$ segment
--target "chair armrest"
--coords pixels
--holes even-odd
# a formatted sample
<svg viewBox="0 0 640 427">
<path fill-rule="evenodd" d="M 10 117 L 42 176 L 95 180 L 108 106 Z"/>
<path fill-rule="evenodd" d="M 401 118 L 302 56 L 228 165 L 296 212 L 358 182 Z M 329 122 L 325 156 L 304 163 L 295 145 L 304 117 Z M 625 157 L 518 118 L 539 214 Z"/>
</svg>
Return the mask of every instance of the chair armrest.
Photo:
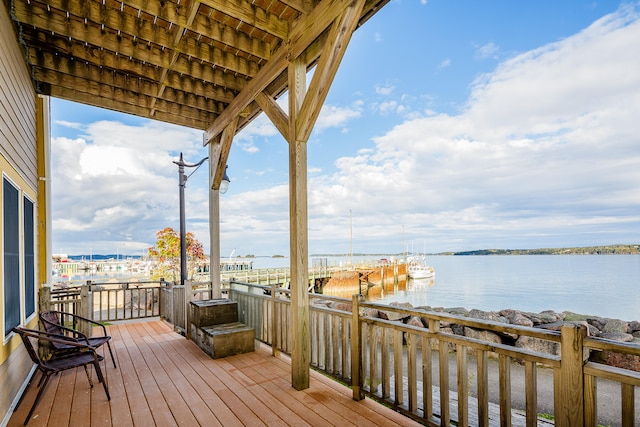
<svg viewBox="0 0 640 427">
<path fill-rule="evenodd" d="M 50 335 L 55 336 L 61 336 L 67 339 L 72 339 L 77 341 L 83 339 L 87 346 L 89 343 L 88 336 L 82 332 L 72 328 L 65 326 L 61 324 L 52 322 L 47 319 L 43 317 L 39 317 L 41 321 L 46 324 L 54 327 L 68 333 L 72 335 L 72 337 L 65 335 L 61 335 L 50 332 L 44 331 L 39 332 L 45 332 Z"/>
<path fill-rule="evenodd" d="M 94 325 L 97 326 L 101 327 L 103 331 L 103 335 L 107 336 L 106 329 L 106 328 L 104 324 L 82 316 L 77 314 L 59 311 L 58 310 L 59 315 L 64 316 L 70 316 L 75 319 L 81 320 Z"/>
<path fill-rule="evenodd" d="M 25 328 L 20 329 L 27 335 L 44 341 L 77 347 L 80 349 L 87 349 L 95 352 L 95 347 L 91 346 L 87 340 L 86 344 L 83 343 L 71 338 L 64 335 L 54 334 L 44 331 Z"/>
</svg>

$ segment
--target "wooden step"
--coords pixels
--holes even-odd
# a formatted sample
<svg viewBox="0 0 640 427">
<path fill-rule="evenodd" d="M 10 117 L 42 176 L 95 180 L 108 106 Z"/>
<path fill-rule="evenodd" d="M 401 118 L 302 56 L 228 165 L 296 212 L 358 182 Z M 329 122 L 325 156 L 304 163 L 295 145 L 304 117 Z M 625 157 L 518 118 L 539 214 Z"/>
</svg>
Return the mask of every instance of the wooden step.
<svg viewBox="0 0 640 427">
<path fill-rule="evenodd" d="M 256 349 L 254 341 L 255 335 L 254 329 L 240 322 L 228 323 L 202 327 L 198 327 L 192 323 L 191 326 L 191 338 L 203 351 L 215 359 L 240 354 L 252 352 Z"/>
</svg>

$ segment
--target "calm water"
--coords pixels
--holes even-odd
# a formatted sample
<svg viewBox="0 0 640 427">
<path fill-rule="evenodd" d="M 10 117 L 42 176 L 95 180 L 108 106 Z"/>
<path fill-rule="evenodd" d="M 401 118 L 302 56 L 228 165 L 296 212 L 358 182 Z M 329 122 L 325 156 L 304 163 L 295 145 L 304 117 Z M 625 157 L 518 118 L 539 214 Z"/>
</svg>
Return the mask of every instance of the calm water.
<svg viewBox="0 0 640 427">
<path fill-rule="evenodd" d="M 509 308 L 525 311 L 538 312 L 545 310 L 568 311 L 584 314 L 628 320 L 640 320 L 640 255 L 529 255 L 519 256 L 428 256 L 428 263 L 435 268 L 436 276 L 432 286 L 426 281 L 409 281 L 406 290 L 385 293 L 379 301 L 387 303 L 394 301 L 409 302 L 416 306 L 477 308 L 483 310 L 498 310 Z M 273 260 L 257 258 L 253 268 L 272 266 L 288 266 L 288 259 Z M 348 258 L 330 258 L 328 263 L 348 262 Z M 354 256 L 354 262 L 361 261 Z"/>
<path fill-rule="evenodd" d="M 436 276 L 433 285 L 410 281 L 407 290 L 385 295 L 381 302 L 408 301 L 414 305 L 424 305 L 450 307 L 458 306 L 486 310 L 500 310 L 506 308 L 535 312 L 546 310 L 564 311 L 629 320 L 640 320 L 640 255 L 564 255 L 560 256 L 530 255 L 526 256 L 433 256 L 428 258 L 428 263 L 435 268 Z"/>
<path fill-rule="evenodd" d="M 523 311 L 538 312 L 545 310 L 570 311 L 583 314 L 627 320 L 640 320 L 640 255 L 516 255 L 508 256 L 428 256 L 428 263 L 435 268 L 436 276 L 432 284 L 426 281 L 409 281 L 405 289 L 392 292 L 387 290 L 378 301 L 386 303 L 395 301 L 411 303 L 416 306 L 475 308 L 490 311 L 511 308 Z M 254 261 L 253 268 L 289 267 L 289 258 L 258 257 Z M 340 257 L 325 257 L 329 265 L 348 264 L 350 258 Z M 373 261 L 375 257 L 354 257 L 352 262 Z M 313 258 L 309 263 L 310 268 L 313 263 Z"/>
</svg>

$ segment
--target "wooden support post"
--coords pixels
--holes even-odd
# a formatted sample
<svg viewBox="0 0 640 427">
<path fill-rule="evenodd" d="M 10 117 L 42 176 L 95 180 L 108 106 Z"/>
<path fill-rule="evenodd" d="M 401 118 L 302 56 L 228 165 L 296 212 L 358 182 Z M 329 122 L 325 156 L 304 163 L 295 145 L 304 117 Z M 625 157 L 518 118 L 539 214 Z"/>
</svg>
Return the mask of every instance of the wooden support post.
<svg viewBox="0 0 640 427">
<path fill-rule="evenodd" d="M 359 317 L 359 303 L 363 297 L 359 293 L 352 296 L 352 309 L 351 332 L 351 369 L 352 385 L 353 399 L 357 401 L 364 399 L 364 394 L 362 391 L 362 367 L 361 352 L 362 354 L 361 331 Z"/>
<path fill-rule="evenodd" d="M 586 335 L 586 329 L 585 325 L 571 324 L 568 323 L 561 327 L 561 366 L 559 376 L 560 381 L 558 388 L 560 395 L 559 403 L 560 407 L 556 416 L 556 426 L 563 427 L 580 426 L 584 425 L 584 359 L 583 342 Z"/>
<path fill-rule="evenodd" d="M 296 138 L 296 119 L 306 92 L 306 67 L 304 62 L 298 58 L 289 63 L 289 92 L 290 130 L 288 141 L 289 145 L 289 181 L 290 203 L 290 265 L 291 277 L 292 351 L 291 355 L 292 369 L 292 384 L 295 389 L 300 390 L 309 388 L 309 369 L 310 351 L 309 328 L 309 302 L 307 286 L 308 282 L 308 222 L 307 199 L 307 147 L 306 142 Z"/>
<path fill-rule="evenodd" d="M 213 300 L 221 298 L 220 264 L 220 227 L 219 204 L 219 190 L 209 189 L 209 216 L 210 238 L 210 256 L 209 275 L 211 283 L 211 296 Z"/>
</svg>

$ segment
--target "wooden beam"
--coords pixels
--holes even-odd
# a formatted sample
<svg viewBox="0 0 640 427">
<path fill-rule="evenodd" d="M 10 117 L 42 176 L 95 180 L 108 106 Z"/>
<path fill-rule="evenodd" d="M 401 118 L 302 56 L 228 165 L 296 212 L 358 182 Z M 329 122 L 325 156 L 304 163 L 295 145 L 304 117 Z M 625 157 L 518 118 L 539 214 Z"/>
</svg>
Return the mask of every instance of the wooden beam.
<svg viewBox="0 0 640 427">
<path fill-rule="evenodd" d="M 302 13 L 302 14 L 306 14 L 310 13 L 313 8 L 318 2 L 318 0 L 280 0 L 281 2 L 294 9 Z"/>
<path fill-rule="evenodd" d="M 239 118 L 237 116 L 224 130 L 221 137 L 217 157 L 217 164 L 213 172 L 212 189 L 218 190 L 224 174 L 232 142 L 235 135 Z"/>
<path fill-rule="evenodd" d="M 229 16 L 247 23 L 280 39 L 286 39 L 289 30 L 287 22 L 270 13 L 259 7 L 254 7 L 251 1 L 245 0 L 237 0 L 233 1 L 225 0 L 200 0 L 201 3 Z"/>
<path fill-rule="evenodd" d="M 201 119 L 180 115 L 179 106 L 176 106 L 176 113 L 169 113 L 162 111 L 156 111 L 153 116 L 149 116 L 149 109 L 121 102 L 111 99 L 98 97 L 70 89 L 54 86 L 48 86 L 45 90 L 41 90 L 42 94 L 98 107 L 143 117 L 192 128 L 204 130 L 211 119 Z"/>
<path fill-rule="evenodd" d="M 296 21 L 288 38 L 289 43 L 278 50 L 260 71 L 242 90 L 235 99 L 216 120 L 210 125 L 205 133 L 205 144 L 221 132 L 232 119 L 237 116 L 269 85 L 286 69 L 289 60 L 301 57 L 306 49 L 316 40 L 351 3 L 344 2 L 340 0 L 325 0 L 318 4 L 309 15 L 303 16 Z"/>
<path fill-rule="evenodd" d="M 352 35 L 356 28 L 365 0 L 358 0 L 352 2 L 335 21 L 330 29 L 328 38 L 321 55 L 306 96 L 298 117 L 296 127 L 298 133 L 296 139 L 307 141 L 322 107 Z"/>
<path fill-rule="evenodd" d="M 178 113 L 201 120 L 203 116 L 216 115 L 223 111 L 223 104 L 188 92 L 178 91 L 170 87 L 163 91 L 162 98 L 156 98 L 158 85 L 145 80 L 135 79 L 126 79 L 103 70 L 99 79 L 91 79 L 96 75 L 89 70 L 93 66 L 82 64 L 73 70 L 73 74 L 60 72 L 50 69 L 43 69 L 39 67 L 33 67 L 33 75 L 38 81 L 62 88 L 86 93 L 93 96 L 117 99 L 125 103 L 143 108 L 149 108 L 151 99 L 156 99 L 155 109 L 169 113 L 178 114 Z M 117 79 L 122 84 L 114 85 L 107 84 Z M 69 63 L 64 62 L 60 68 L 64 70 Z"/>
<path fill-rule="evenodd" d="M 309 364 L 310 358 L 309 325 L 308 269 L 307 159 L 307 147 L 305 141 L 295 140 L 296 131 L 295 126 L 297 114 L 304 98 L 306 87 L 306 64 L 299 60 L 293 60 L 289 66 L 289 103 L 290 127 L 288 140 L 289 144 L 289 181 L 290 203 L 290 266 L 291 276 L 292 350 L 291 356 L 292 370 L 292 386 L 298 390 L 309 388 Z"/>
<path fill-rule="evenodd" d="M 276 127 L 284 138 L 288 140 L 289 128 L 289 119 L 286 113 L 276 102 L 273 98 L 267 95 L 262 91 L 256 98 L 255 100 L 262 110 Z"/>
</svg>

